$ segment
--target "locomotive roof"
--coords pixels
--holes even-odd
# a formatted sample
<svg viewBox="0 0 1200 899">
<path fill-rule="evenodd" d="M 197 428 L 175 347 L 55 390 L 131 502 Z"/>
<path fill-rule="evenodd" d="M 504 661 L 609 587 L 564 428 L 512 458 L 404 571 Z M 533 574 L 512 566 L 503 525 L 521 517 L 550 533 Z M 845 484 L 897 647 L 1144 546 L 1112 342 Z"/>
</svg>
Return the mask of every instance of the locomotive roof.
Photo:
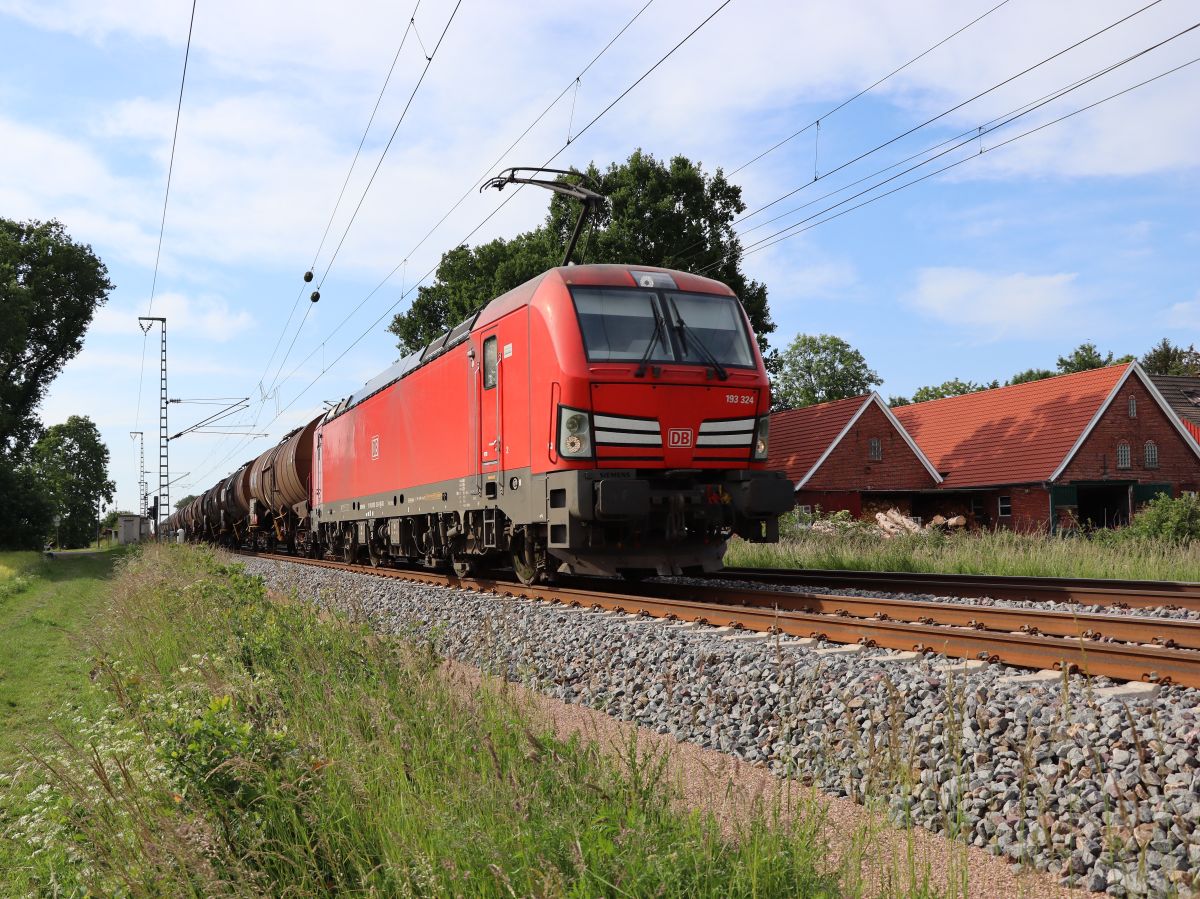
<svg viewBox="0 0 1200 899">
<path fill-rule="evenodd" d="M 736 296 L 732 290 L 722 282 L 681 271 L 652 266 L 609 264 L 558 266 L 540 274 L 496 298 L 423 348 L 402 358 L 370 380 L 362 387 L 329 410 L 322 421 L 328 422 L 404 377 L 409 373 L 466 340 L 472 330 L 500 319 L 514 310 L 528 305 L 537 289 L 546 278 L 557 278 L 563 285 L 630 287 L 639 286 L 634 273 L 663 273 L 670 276 L 680 290 Z"/>
</svg>

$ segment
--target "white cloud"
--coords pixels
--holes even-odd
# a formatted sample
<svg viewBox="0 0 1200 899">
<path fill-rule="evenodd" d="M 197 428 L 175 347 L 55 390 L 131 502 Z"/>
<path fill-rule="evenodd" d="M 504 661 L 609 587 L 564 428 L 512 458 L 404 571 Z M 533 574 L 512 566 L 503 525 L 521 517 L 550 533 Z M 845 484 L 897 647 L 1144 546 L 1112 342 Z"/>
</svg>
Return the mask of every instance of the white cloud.
<svg viewBox="0 0 1200 899">
<path fill-rule="evenodd" d="M 168 336 L 184 334 L 189 342 L 198 340 L 224 342 L 247 335 L 253 325 L 253 318 L 247 310 L 234 310 L 224 298 L 204 295 L 192 298 L 173 291 L 156 296 L 153 313 L 167 318 Z M 136 334 L 138 316 L 145 314 L 145 306 L 131 308 L 127 306 L 107 305 L 98 309 L 89 333 L 100 335 L 125 335 Z"/>
<path fill-rule="evenodd" d="M 966 268 L 945 267 L 919 269 L 916 288 L 907 299 L 908 303 L 922 313 L 945 324 L 973 332 L 978 339 L 993 340 L 1015 336 L 1034 337 L 1044 335 L 1069 323 L 1081 304 L 1081 298 L 1075 284 L 1076 274 L 1030 275 L 1022 273 L 998 275 Z"/>
<path fill-rule="evenodd" d="M 1167 312 L 1167 321 L 1170 326 L 1188 330 L 1192 332 L 1200 331 L 1200 294 L 1193 300 L 1173 304 Z"/>
</svg>

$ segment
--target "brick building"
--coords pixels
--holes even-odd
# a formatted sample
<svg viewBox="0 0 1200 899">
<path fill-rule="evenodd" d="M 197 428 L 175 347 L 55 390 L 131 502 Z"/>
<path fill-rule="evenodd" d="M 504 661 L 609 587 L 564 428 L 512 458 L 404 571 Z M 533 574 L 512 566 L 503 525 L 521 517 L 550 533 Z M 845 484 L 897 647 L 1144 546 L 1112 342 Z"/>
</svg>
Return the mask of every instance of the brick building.
<svg viewBox="0 0 1200 899">
<path fill-rule="evenodd" d="M 1030 530 L 1087 524 L 1106 526 L 1126 523 L 1138 506 L 1159 493 L 1175 494 L 1200 489 L 1200 423 L 1190 426 L 1136 362 L 891 409 L 874 395 L 773 415 L 770 461 L 797 482 L 797 503 L 868 514 L 887 503 L 919 518 L 965 514 L 974 526 Z"/>
<path fill-rule="evenodd" d="M 1151 375 L 1150 379 L 1162 395 L 1167 403 L 1189 431 L 1200 442 L 1200 377 L 1190 377 Z"/>
<path fill-rule="evenodd" d="M 817 507 L 826 512 L 846 510 L 858 516 L 895 506 L 909 513 L 914 492 L 936 488 L 942 479 L 877 393 L 772 414 L 769 465 L 785 471 L 796 486 L 797 503 L 803 507 Z"/>
</svg>

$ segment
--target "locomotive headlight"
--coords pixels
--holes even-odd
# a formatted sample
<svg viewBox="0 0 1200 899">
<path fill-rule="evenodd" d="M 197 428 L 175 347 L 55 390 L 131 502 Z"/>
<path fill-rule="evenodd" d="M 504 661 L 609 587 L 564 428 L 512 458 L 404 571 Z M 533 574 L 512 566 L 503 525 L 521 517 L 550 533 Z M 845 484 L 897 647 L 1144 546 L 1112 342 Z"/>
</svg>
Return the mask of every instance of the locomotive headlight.
<svg viewBox="0 0 1200 899">
<path fill-rule="evenodd" d="M 559 408 L 559 452 L 565 457 L 583 458 L 591 456 L 590 423 L 589 413 L 563 406 Z"/>
<path fill-rule="evenodd" d="M 769 441 L 769 416 L 764 416 L 759 418 L 756 426 L 753 456 L 754 460 L 764 460 L 768 457 Z"/>
</svg>

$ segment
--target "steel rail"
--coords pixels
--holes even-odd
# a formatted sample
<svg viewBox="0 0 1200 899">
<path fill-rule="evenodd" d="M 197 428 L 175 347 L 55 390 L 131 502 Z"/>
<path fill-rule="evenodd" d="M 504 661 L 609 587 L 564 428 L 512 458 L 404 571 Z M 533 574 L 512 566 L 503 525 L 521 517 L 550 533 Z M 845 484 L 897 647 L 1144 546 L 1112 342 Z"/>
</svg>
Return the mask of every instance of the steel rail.
<svg viewBox="0 0 1200 899">
<path fill-rule="evenodd" d="M 783 610 L 913 622 L 976 629 L 1063 637 L 1093 641 L 1107 640 L 1200 650 L 1200 621 L 1133 614 L 1057 611 L 928 601 L 730 587 L 725 585 L 698 588 L 709 601 L 722 604 L 776 608 Z M 654 582 L 640 585 L 641 589 L 656 595 L 676 598 L 701 597 L 697 587 L 682 584 Z"/>
<path fill-rule="evenodd" d="M 1064 670 L 1128 681 L 1148 681 L 1200 688 L 1200 653 L 1192 650 L 953 627 L 770 608 L 752 605 L 740 606 L 653 596 L 635 596 L 570 586 L 531 586 L 484 577 L 459 578 L 451 574 L 395 568 L 375 568 L 282 555 L 257 553 L 258 557 L 470 590 L 648 616 L 821 639 L 842 644 L 860 644 L 896 650 L 943 654 L 952 658 L 989 660 L 1023 668 Z"/>
<path fill-rule="evenodd" d="M 728 568 L 709 576 L 716 580 L 742 580 L 781 584 L 795 584 L 852 589 L 872 589 L 970 597 L 982 597 L 1039 602 L 1050 601 L 1149 608 L 1172 606 L 1200 612 L 1200 584 L 1187 582 L 1072 578 L 1052 578 L 964 574 L 944 574 L 913 572 L 887 572 L 813 569 Z"/>
</svg>

